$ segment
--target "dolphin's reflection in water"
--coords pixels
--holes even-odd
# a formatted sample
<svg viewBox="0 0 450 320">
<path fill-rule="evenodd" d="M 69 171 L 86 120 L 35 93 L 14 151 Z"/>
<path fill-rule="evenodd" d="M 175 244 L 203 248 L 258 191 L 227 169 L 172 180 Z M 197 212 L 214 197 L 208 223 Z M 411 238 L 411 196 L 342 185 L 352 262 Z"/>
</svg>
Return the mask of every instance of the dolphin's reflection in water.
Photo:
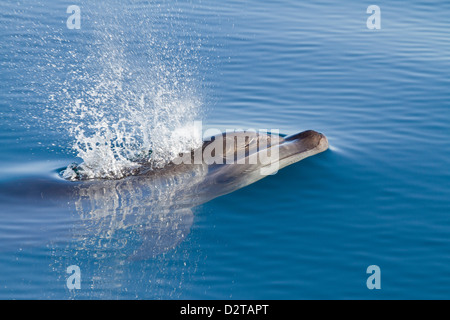
<svg viewBox="0 0 450 320">
<path fill-rule="evenodd" d="M 130 259 L 145 259 L 157 256 L 174 248 L 188 236 L 194 219 L 192 208 L 206 200 L 198 195 L 196 191 L 207 173 L 209 167 L 202 165 L 193 165 L 187 170 L 180 169 L 167 172 L 136 177 L 130 177 L 119 180 L 107 180 L 100 182 L 88 182 L 78 185 L 76 195 L 75 208 L 81 219 L 81 225 L 75 229 L 75 238 L 82 239 L 93 236 L 106 241 L 123 234 L 127 235 L 135 234 L 143 244 L 132 252 Z M 122 238 L 119 242 L 124 246 L 128 244 L 128 239 Z M 116 242 L 115 246 L 120 246 Z"/>
</svg>

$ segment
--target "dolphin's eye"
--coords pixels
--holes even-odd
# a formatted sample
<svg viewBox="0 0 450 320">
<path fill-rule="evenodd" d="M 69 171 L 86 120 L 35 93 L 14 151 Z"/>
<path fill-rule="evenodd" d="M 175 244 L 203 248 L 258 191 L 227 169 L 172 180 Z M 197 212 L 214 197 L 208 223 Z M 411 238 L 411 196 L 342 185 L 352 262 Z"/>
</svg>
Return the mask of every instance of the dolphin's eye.
<svg viewBox="0 0 450 320">
<path fill-rule="evenodd" d="M 258 137 L 257 146 L 258 150 L 260 149 L 264 149 L 271 145 L 271 137 L 268 135 L 259 135 Z"/>
</svg>

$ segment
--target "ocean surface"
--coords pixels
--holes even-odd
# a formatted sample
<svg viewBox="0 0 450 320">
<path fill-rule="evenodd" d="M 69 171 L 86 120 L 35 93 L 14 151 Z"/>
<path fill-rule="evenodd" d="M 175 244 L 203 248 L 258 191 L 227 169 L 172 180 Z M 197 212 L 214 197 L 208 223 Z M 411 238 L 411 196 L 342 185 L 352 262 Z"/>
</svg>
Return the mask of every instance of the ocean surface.
<svg viewBox="0 0 450 320">
<path fill-rule="evenodd" d="M 200 1 L 105 1 L 7 0 L 0 3 L 0 299 L 449 299 L 450 295 L 450 5 L 449 1 L 378 1 L 370 4 L 357 1 Z M 120 193 L 121 173 L 130 164 L 128 159 L 144 150 L 161 166 L 182 148 L 193 143 L 191 122 L 201 120 L 202 128 L 276 130 L 285 135 L 311 129 L 324 133 L 330 142 L 330 150 L 289 166 L 249 186 L 194 207 L 187 216 L 192 224 L 175 245 L 156 255 L 130 258 L 142 246 L 142 223 L 167 223 L 156 207 L 145 208 L 145 194 L 136 190 Z M 76 199 L 62 195 L 61 190 L 75 183 L 64 180 L 60 174 L 70 163 L 85 163 L 100 187 L 86 190 Z M 371 4 L 380 6 L 380 29 L 369 29 L 367 8 Z M 367 267 L 379 266 L 381 288 L 369 290 Z M 79 267 L 81 289 L 68 289 L 69 266 Z M 66 11 L 71 4 L 80 7 L 80 29 L 73 28 L 72 10 Z M 170 185 L 161 191 L 158 201 L 170 196 Z"/>
</svg>

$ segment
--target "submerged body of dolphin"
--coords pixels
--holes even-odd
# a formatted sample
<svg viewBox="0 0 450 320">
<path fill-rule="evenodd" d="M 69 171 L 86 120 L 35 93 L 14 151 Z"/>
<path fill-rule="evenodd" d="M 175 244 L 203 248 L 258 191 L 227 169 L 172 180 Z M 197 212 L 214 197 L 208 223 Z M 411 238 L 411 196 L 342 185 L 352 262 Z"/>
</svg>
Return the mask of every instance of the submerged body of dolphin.
<svg viewBox="0 0 450 320">
<path fill-rule="evenodd" d="M 54 201 L 65 205 L 69 202 L 80 216 L 82 222 L 74 232 L 77 239 L 85 239 L 93 236 L 111 238 L 116 231 L 134 228 L 140 235 L 142 246 L 132 254 L 136 258 L 146 258 L 160 254 L 174 247 L 187 236 L 193 221 L 192 208 L 220 196 L 234 191 L 259 180 L 291 164 L 324 151 L 328 148 L 328 142 L 325 136 L 320 133 L 310 130 L 286 137 L 275 135 L 247 132 L 229 133 L 213 137 L 210 141 L 206 141 L 200 149 L 182 155 L 164 168 L 155 170 L 143 165 L 130 176 L 116 180 L 65 181 L 61 179 L 42 182 L 28 182 L 17 186 L 28 200 L 34 198 L 38 201 Z M 17 194 L 19 190 L 14 190 L 14 185 L 0 186 L 0 194 Z M 186 161 L 195 157 L 196 152 L 204 156 L 206 152 L 209 158 L 202 158 L 200 162 Z M 278 155 L 271 158 L 269 163 L 260 160 L 269 153 Z"/>
</svg>

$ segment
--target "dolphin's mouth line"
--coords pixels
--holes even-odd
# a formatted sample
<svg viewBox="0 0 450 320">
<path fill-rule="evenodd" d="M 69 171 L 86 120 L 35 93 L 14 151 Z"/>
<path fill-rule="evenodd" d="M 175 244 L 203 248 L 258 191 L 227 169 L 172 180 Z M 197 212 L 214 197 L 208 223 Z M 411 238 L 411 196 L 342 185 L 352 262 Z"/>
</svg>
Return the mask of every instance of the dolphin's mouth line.
<svg viewBox="0 0 450 320">
<path fill-rule="evenodd" d="M 308 157 L 310 157 L 322 152 L 326 151 L 329 147 L 328 139 L 324 135 L 319 133 L 314 133 L 320 135 L 320 139 L 315 147 L 303 151 L 298 149 L 297 152 L 293 152 L 279 157 L 274 161 L 270 163 L 261 165 L 260 169 L 267 169 L 274 166 L 277 168 L 274 172 L 296 162 L 300 161 Z M 295 147 L 295 143 L 301 143 L 301 139 L 297 140 L 285 140 L 280 144 L 277 145 L 278 148 L 285 149 L 291 147 Z"/>
</svg>

